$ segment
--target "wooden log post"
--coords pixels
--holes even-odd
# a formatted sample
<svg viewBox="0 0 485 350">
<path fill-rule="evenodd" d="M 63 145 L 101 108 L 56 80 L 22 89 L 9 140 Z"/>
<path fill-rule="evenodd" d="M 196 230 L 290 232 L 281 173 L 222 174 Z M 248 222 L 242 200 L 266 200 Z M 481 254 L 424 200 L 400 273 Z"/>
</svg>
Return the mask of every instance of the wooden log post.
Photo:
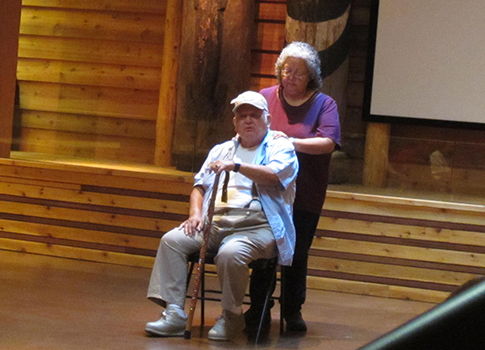
<svg viewBox="0 0 485 350">
<path fill-rule="evenodd" d="M 351 4 L 351 0 L 318 0 L 314 1 L 300 0 L 287 0 L 286 37 L 286 42 L 301 41 L 306 42 L 313 46 L 319 53 L 322 63 L 323 92 L 331 96 L 336 100 L 339 110 L 341 125 L 346 112 L 346 93 L 348 73 L 349 35 L 350 26 L 349 19 Z"/>
<path fill-rule="evenodd" d="M 159 105 L 156 126 L 156 144 L 154 164 L 160 166 L 171 166 L 172 161 L 171 157 L 174 127 L 177 102 L 177 88 L 179 65 L 179 60 L 183 17 L 183 0 L 168 0 L 167 7 L 165 26 L 164 44 L 162 60 L 162 74 L 160 92 Z"/>
<path fill-rule="evenodd" d="M 0 1 L 0 75 L 1 79 L 0 86 L 0 157 L 9 158 L 12 142 L 12 132 L 16 85 L 16 71 L 18 52 L 18 47 L 21 5 L 21 0 Z"/>
<path fill-rule="evenodd" d="M 197 29 L 195 41 L 195 48 L 193 64 L 195 74 L 194 79 L 189 86 L 190 106 L 194 116 L 196 113 L 200 119 L 206 120 L 212 118 L 220 103 L 218 85 L 219 66 L 221 61 L 222 41 L 222 34 L 224 23 L 224 15 L 227 4 L 227 0 L 195 0 L 196 20 L 195 25 Z"/>
<path fill-rule="evenodd" d="M 390 125 L 382 123 L 369 123 L 367 127 L 366 142 L 364 161 L 364 167 L 363 182 L 364 186 L 382 188 L 387 186 L 387 177 L 389 161 L 388 160 L 389 155 L 390 133 Z"/>
<path fill-rule="evenodd" d="M 189 171 L 197 171 L 210 148 L 217 143 L 224 141 L 234 135 L 230 100 L 249 88 L 250 80 L 251 45 L 254 37 L 255 4 L 251 1 L 243 0 L 194 0 L 185 2 L 194 6 L 184 6 L 184 20 L 180 61 L 181 66 L 178 85 L 176 121 L 172 153 L 174 164 L 177 168 Z"/>
</svg>

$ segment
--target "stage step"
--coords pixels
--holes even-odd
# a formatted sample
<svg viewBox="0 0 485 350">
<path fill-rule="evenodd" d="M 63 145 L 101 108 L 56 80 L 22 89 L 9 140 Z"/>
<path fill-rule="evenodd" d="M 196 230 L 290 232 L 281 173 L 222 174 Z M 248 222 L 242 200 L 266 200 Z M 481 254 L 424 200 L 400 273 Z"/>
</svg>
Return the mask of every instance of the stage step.
<svg viewBox="0 0 485 350">
<path fill-rule="evenodd" d="M 0 159 L 0 249 L 116 264 L 151 268 L 161 236 L 186 218 L 189 206 L 189 196 L 193 182 L 193 174 L 164 168 L 116 164 L 85 163 L 81 160 L 41 159 L 24 155 L 22 159 Z M 485 206 L 341 192 L 330 190 L 328 194 L 312 247 L 309 261 L 308 282 L 310 288 L 405 299 L 440 302 L 463 283 L 485 273 Z"/>
</svg>

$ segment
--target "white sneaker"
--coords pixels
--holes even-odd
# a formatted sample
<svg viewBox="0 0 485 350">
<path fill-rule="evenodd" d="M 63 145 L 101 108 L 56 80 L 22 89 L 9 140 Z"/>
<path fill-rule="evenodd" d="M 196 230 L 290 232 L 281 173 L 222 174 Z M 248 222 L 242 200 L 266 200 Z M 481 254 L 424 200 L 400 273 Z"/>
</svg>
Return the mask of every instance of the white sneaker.
<svg viewBox="0 0 485 350">
<path fill-rule="evenodd" d="M 211 340 L 223 340 L 223 341 L 232 339 L 242 332 L 245 327 L 244 313 L 236 314 L 231 312 L 227 310 L 223 310 L 222 315 L 218 317 L 216 323 L 209 332 L 208 337 Z"/>
<path fill-rule="evenodd" d="M 145 331 L 150 334 L 160 336 L 183 336 L 186 327 L 187 321 L 187 316 L 181 316 L 174 307 L 173 309 L 170 304 L 165 311 L 163 311 L 161 316 L 159 320 L 154 322 L 149 322 L 146 324 Z"/>
</svg>

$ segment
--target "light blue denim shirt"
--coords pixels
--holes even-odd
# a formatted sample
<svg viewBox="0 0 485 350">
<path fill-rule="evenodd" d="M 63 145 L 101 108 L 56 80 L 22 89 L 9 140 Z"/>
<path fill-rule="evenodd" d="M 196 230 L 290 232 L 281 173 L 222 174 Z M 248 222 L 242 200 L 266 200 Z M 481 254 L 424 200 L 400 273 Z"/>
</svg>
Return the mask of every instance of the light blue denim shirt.
<svg viewBox="0 0 485 350">
<path fill-rule="evenodd" d="M 279 184 L 271 186 L 256 185 L 262 206 L 271 228 L 277 244 L 279 261 L 281 265 L 291 265 L 294 253 L 296 236 L 293 221 L 293 203 L 295 196 L 295 184 L 299 166 L 296 154 L 292 143 L 284 137 L 274 138 L 273 133 L 268 131 L 254 160 L 254 164 L 268 166 L 274 171 L 279 180 Z M 221 144 L 214 146 L 209 153 L 200 171 L 196 174 L 194 186 L 202 186 L 205 190 L 203 206 L 203 212 L 207 213 L 215 176 L 215 173 L 208 171 L 208 164 L 216 160 L 226 160 L 232 158 L 239 143 L 237 137 Z"/>
</svg>

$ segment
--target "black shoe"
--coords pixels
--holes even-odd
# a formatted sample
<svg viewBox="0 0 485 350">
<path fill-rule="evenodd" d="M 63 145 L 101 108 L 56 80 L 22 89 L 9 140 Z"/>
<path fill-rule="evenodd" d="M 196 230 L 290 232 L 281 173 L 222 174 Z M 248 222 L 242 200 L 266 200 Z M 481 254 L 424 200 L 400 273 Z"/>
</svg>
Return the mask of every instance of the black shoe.
<svg viewBox="0 0 485 350">
<path fill-rule="evenodd" d="M 246 330 L 254 330 L 258 329 L 261 319 L 262 312 L 262 308 L 254 307 L 250 307 L 244 314 L 246 326 Z M 270 327 L 271 319 L 270 309 L 268 307 L 268 309 L 265 313 L 262 324 L 262 329 L 265 329 Z"/>
<path fill-rule="evenodd" d="M 292 332 L 305 332 L 307 331 L 307 327 L 305 322 L 302 317 L 301 312 L 296 312 L 298 313 L 285 314 L 284 319 L 285 317 L 286 325 L 286 330 Z"/>
</svg>

